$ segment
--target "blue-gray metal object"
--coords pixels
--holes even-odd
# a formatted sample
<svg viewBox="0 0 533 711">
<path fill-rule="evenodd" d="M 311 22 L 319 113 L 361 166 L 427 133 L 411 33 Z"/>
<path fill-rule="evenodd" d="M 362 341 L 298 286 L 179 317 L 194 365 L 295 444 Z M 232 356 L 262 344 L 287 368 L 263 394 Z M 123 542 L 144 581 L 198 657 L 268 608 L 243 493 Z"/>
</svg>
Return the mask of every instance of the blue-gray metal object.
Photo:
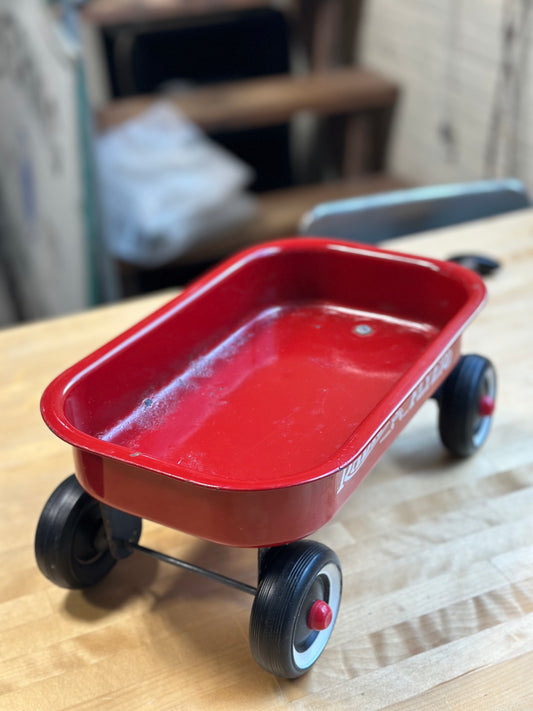
<svg viewBox="0 0 533 711">
<path fill-rule="evenodd" d="M 346 199 L 319 204 L 303 217 L 300 224 L 300 234 L 306 235 L 334 237 L 372 244 L 409 234 L 440 228 L 528 207 L 532 204 L 522 182 L 515 179 L 473 181 L 468 183 L 420 187 Z"/>
</svg>

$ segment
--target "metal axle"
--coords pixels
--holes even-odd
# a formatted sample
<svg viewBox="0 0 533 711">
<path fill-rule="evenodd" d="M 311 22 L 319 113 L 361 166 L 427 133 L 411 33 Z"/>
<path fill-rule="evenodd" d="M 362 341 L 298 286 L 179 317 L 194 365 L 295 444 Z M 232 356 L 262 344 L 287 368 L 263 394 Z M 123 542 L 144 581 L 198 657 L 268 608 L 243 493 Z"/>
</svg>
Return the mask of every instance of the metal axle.
<svg viewBox="0 0 533 711">
<path fill-rule="evenodd" d="M 167 555 L 134 542 L 129 542 L 126 544 L 130 549 L 138 551 L 161 561 L 198 574 L 225 585 L 239 590 L 255 596 L 257 591 L 255 587 L 249 585 L 242 582 L 188 562 Z"/>
</svg>

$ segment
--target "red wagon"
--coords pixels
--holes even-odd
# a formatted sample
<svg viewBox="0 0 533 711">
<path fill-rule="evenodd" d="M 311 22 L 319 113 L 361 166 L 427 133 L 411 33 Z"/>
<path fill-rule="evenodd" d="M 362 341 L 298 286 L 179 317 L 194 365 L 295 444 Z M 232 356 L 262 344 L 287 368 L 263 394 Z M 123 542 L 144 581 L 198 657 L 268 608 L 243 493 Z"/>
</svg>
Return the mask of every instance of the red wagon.
<svg viewBox="0 0 533 711">
<path fill-rule="evenodd" d="M 73 446 L 76 473 L 57 488 L 43 510 L 36 533 L 36 556 L 40 569 L 54 584 L 82 588 L 103 578 L 118 559 L 138 550 L 254 594 L 250 625 L 250 645 L 256 661 L 273 674 L 290 678 L 306 672 L 324 650 L 337 616 L 342 589 L 340 564 L 334 552 L 321 544 L 303 539 L 331 519 L 426 399 L 433 396 L 439 403 L 439 429 L 443 444 L 456 456 L 468 456 L 484 443 L 492 419 L 496 386 L 494 367 L 481 355 L 460 356 L 460 334 L 485 301 L 486 289 L 478 275 L 458 265 L 335 240 L 296 238 L 260 245 L 228 260 L 149 317 L 61 374 L 45 391 L 41 406 L 44 420 L 54 433 Z M 259 580 L 256 589 L 139 545 L 142 517 L 224 545 L 259 548 Z"/>
</svg>

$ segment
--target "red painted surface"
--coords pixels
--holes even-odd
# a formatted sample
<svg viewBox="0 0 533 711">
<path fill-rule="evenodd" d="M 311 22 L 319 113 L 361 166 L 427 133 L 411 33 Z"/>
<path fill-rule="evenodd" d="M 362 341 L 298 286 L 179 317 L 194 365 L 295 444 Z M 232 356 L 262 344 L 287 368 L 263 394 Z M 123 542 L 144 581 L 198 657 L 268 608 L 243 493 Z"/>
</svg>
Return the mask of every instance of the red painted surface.
<svg viewBox="0 0 533 711">
<path fill-rule="evenodd" d="M 316 600 L 313 604 L 308 614 L 307 625 L 311 631 L 323 631 L 329 627 L 333 618 L 333 614 L 329 605 L 324 601 L 320 600 Z"/>
<path fill-rule="evenodd" d="M 491 416 L 494 412 L 495 406 L 495 402 L 494 398 L 488 395 L 485 395 L 481 397 L 479 405 L 479 416 Z"/>
<path fill-rule="evenodd" d="M 301 238 L 259 246 L 229 260 L 151 316 L 59 376 L 42 395 L 42 414 L 50 429 L 75 447 L 76 472 L 85 489 L 110 505 L 202 537 L 230 545 L 251 546 L 274 545 L 307 536 L 330 519 L 425 400 L 440 385 L 459 357 L 460 333 L 486 298 L 482 279 L 460 266 L 332 240 Z"/>
</svg>

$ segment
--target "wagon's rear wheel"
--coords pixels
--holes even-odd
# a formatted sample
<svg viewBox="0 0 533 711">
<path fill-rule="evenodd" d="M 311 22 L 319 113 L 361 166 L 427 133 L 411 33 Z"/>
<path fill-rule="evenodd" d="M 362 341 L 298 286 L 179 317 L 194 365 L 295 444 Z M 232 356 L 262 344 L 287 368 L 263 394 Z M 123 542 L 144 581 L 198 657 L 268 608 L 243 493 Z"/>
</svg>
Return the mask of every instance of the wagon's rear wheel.
<svg viewBox="0 0 533 711">
<path fill-rule="evenodd" d="M 462 457 L 469 456 L 482 446 L 488 435 L 495 405 L 496 389 L 496 375 L 492 363 L 487 359 L 478 355 L 467 355 L 462 357 L 442 386 L 439 395 L 439 428 L 441 439 L 444 445 L 452 454 Z"/>
<path fill-rule="evenodd" d="M 339 609 L 342 587 L 342 575 L 339 561 L 335 553 L 324 545 L 310 541 L 301 541 L 270 550 L 262 565 L 263 574 L 253 603 L 250 621 L 250 645 L 253 656 L 259 665 L 276 676 L 287 678 L 295 678 L 305 673 L 316 661 L 324 649 L 331 635 Z"/>
<path fill-rule="evenodd" d="M 111 554 L 105 531 L 99 503 L 82 489 L 75 476 L 71 475 L 56 488 L 45 505 L 39 520 L 35 537 L 35 555 L 39 569 L 48 579 L 58 586 L 72 589 L 88 587 L 102 580 L 115 564 L 116 560 Z M 138 519 L 138 541 L 142 522 Z"/>
</svg>

